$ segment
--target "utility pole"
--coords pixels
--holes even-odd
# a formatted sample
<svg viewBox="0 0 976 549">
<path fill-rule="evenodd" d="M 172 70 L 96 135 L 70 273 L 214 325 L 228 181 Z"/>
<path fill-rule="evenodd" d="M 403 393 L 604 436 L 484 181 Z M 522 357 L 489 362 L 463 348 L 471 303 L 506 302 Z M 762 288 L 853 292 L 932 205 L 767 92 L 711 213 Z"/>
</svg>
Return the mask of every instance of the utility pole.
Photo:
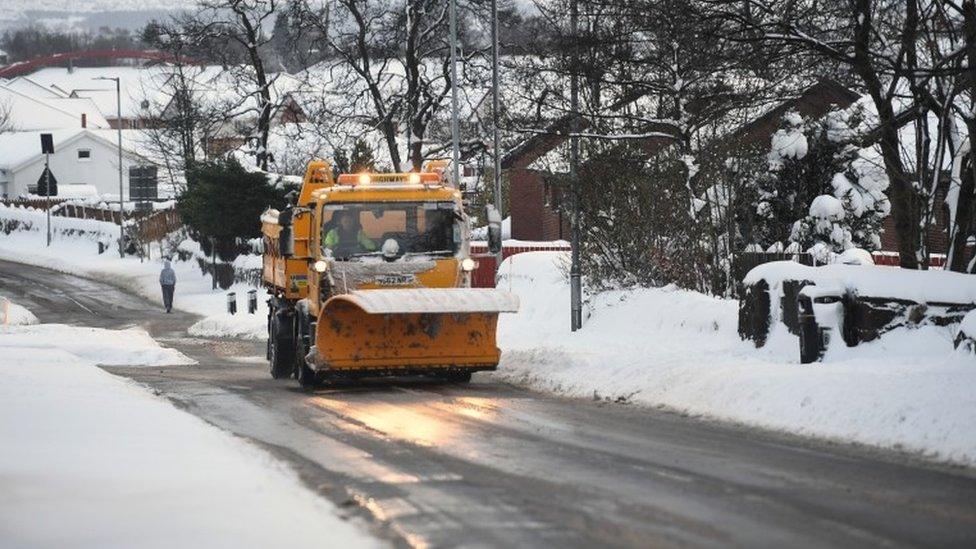
<svg viewBox="0 0 976 549">
<path fill-rule="evenodd" d="M 572 210 L 570 219 L 571 229 L 571 267 L 570 271 L 571 323 L 571 330 L 574 332 L 582 327 L 581 282 L 580 247 L 580 218 L 581 206 L 579 173 L 579 88 L 578 21 L 578 0 L 572 0 L 571 5 L 570 21 L 572 46 L 570 98 L 571 102 L 570 139 L 570 177 Z"/>
<path fill-rule="evenodd" d="M 47 230 L 47 246 L 49 247 L 52 241 L 51 230 L 51 186 L 50 179 L 49 160 L 50 154 L 45 152 L 45 186 L 46 208 Z"/>
<path fill-rule="evenodd" d="M 458 88 L 457 65 L 457 17 L 456 0 L 450 0 L 449 7 L 450 60 L 452 109 L 451 126 L 452 148 L 452 175 L 454 180 L 454 184 L 460 189 L 461 188 L 459 164 L 459 133 L 458 110 Z"/>
<path fill-rule="evenodd" d="M 491 0 L 492 15 L 491 24 L 492 48 L 492 117 L 493 139 L 493 174 L 494 204 L 497 211 L 502 215 L 501 168 L 501 151 L 499 129 L 499 42 L 497 0 Z M 503 250 L 499 250 L 495 258 L 495 268 L 496 280 L 503 258 Z"/>
<path fill-rule="evenodd" d="M 122 151 L 122 122 L 121 111 L 120 88 L 120 77 L 96 77 L 95 80 L 110 80 L 115 81 L 117 105 L 117 127 L 118 149 L 118 168 L 119 190 L 119 204 L 120 208 L 119 223 L 120 230 L 119 247 L 120 258 L 124 258 L 124 201 L 123 178 Z"/>
<path fill-rule="evenodd" d="M 53 134 L 49 133 L 42 133 L 40 136 L 42 153 L 45 155 L 44 184 L 45 191 L 47 231 L 46 230 L 47 246 L 49 247 L 52 241 L 51 222 L 51 174 L 49 166 L 49 161 L 50 155 L 54 153 Z"/>
</svg>

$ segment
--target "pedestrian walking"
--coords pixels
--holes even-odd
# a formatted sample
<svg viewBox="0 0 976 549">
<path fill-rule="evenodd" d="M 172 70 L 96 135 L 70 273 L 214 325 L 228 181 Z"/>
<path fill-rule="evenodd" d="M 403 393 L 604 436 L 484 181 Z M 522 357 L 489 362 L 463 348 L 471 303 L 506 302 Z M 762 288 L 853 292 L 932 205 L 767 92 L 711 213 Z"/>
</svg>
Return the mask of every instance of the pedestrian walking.
<svg viewBox="0 0 976 549">
<path fill-rule="evenodd" d="M 162 289 L 163 301 L 166 313 L 171 313 L 176 280 L 176 276 L 174 270 L 172 269 L 170 260 L 164 260 L 164 266 L 159 277 L 159 281 Z"/>
</svg>

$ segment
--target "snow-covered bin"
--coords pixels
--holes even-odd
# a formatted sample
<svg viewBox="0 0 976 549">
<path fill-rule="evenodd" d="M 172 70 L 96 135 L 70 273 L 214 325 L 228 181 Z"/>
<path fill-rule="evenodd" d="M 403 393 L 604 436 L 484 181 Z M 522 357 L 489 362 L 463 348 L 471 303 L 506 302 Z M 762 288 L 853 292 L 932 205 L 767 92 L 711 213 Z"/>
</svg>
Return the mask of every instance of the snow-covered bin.
<svg viewBox="0 0 976 549">
<path fill-rule="evenodd" d="M 961 322 L 964 315 L 976 307 L 976 276 L 944 271 L 916 271 L 883 267 L 835 264 L 812 268 L 788 260 L 763 264 L 753 269 L 745 276 L 743 298 L 740 304 L 740 336 L 762 346 L 775 326 L 782 323 L 791 334 L 800 335 L 798 312 L 793 305 L 798 297 L 808 286 L 827 287 L 844 296 L 842 334 L 849 345 L 870 341 L 895 328 L 906 326 L 933 325 L 945 326 Z M 756 317 L 768 313 L 768 321 L 764 322 Z"/>
</svg>

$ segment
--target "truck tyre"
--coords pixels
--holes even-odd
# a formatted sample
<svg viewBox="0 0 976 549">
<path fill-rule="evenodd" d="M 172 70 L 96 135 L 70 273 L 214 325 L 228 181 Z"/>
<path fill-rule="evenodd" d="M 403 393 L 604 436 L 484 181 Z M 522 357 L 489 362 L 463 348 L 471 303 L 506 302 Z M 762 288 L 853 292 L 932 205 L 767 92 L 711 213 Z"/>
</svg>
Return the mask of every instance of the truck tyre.
<svg viewBox="0 0 976 549">
<path fill-rule="evenodd" d="M 269 352 L 270 372 L 273 379 L 290 378 L 294 369 L 295 359 L 294 340 L 291 338 L 284 338 L 282 332 L 289 329 L 281 325 L 280 318 L 277 314 L 271 321 L 271 326 L 269 336 Z"/>
<path fill-rule="evenodd" d="M 307 365 L 304 356 L 299 358 L 297 366 L 297 378 L 302 388 L 306 390 L 311 390 L 317 387 L 319 384 L 316 373 Z"/>
</svg>

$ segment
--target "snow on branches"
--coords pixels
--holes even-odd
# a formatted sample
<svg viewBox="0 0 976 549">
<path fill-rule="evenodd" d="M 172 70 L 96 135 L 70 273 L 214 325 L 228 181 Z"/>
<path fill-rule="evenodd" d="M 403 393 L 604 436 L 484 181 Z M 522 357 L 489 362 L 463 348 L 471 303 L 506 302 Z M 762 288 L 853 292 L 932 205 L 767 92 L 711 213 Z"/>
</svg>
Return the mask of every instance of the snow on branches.
<svg viewBox="0 0 976 549">
<path fill-rule="evenodd" d="M 772 136 L 768 173 L 757 178 L 758 193 L 756 238 L 761 247 L 802 249 L 817 255 L 818 261 L 826 261 L 830 255 L 854 248 L 873 250 L 880 249 L 881 222 L 891 209 L 885 193 L 888 180 L 881 162 L 870 149 L 861 149 L 855 144 L 864 114 L 856 107 L 845 111 L 833 111 L 820 120 L 804 120 L 796 111 L 784 115 L 781 128 Z"/>
</svg>

